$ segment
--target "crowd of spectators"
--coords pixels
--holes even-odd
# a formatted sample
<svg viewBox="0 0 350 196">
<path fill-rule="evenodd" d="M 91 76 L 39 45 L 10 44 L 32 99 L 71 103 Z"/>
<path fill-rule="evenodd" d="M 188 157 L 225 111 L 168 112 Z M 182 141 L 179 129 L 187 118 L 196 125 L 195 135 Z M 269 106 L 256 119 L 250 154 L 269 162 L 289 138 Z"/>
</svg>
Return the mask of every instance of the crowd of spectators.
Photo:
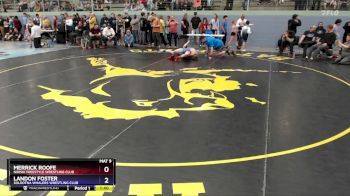
<svg viewBox="0 0 350 196">
<path fill-rule="evenodd" d="M 10 9 L 16 10 L 19 12 L 66 11 L 93 11 L 105 11 L 113 9 L 128 11 L 143 11 L 166 10 L 193 10 L 204 9 L 209 10 L 225 6 L 224 10 L 228 10 L 237 9 L 237 3 L 242 5 L 238 7 L 246 10 L 250 7 L 259 7 L 269 5 L 268 7 L 284 6 L 281 4 L 285 4 L 285 0 L 243 0 L 237 1 L 231 0 L 226 2 L 226 5 L 222 4 L 218 4 L 214 6 L 214 0 L 98 0 L 94 0 L 92 6 L 90 0 L 82 0 L 78 1 L 64 0 L 16 0 L 15 2 L 18 2 L 15 7 Z M 290 3 L 285 6 L 293 6 L 295 10 L 348 10 L 348 0 L 291 0 L 294 2 L 294 6 Z M 9 7 L 13 7 L 14 1 L 10 1 L 7 5 L 5 0 L 1 9 L 6 12 Z M 234 2 L 236 6 L 233 6 Z"/>
<path fill-rule="evenodd" d="M 342 27 L 342 20 L 340 19 L 335 20 L 334 24 L 329 24 L 325 28 L 323 22 L 320 22 L 316 25 L 311 25 L 309 29 L 301 34 L 301 36 L 297 36 L 297 28 L 302 25 L 302 23 L 298 15 L 294 14 L 288 22 L 288 28 L 286 32 L 284 32 L 278 42 L 279 53 L 282 55 L 286 48 L 289 48 L 289 55 L 294 57 L 294 47 L 298 46 L 303 49 L 302 58 L 311 61 L 318 59 L 334 59 L 334 63 L 339 64 L 350 64 L 350 20 L 343 25 L 344 33 L 345 34 L 341 35 L 340 30 Z"/>
</svg>

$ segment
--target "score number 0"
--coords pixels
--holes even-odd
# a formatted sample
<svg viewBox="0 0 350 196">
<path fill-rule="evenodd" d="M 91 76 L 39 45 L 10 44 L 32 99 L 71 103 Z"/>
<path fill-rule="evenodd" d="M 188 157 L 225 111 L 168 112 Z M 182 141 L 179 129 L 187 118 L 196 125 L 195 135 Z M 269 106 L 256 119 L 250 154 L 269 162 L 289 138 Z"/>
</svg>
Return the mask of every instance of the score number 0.
<svg viewBox="0 0 350 196">
<path fill-rule="evenodd" d="M 107 173 L 109 172 L 109 167 L 107 166 L 105 166 L 103 170 L 106 174 Z M 107 184 L 109 183 L 109 178 L 107 177 L 104 178 L 104 183 Z"/>
</svg>

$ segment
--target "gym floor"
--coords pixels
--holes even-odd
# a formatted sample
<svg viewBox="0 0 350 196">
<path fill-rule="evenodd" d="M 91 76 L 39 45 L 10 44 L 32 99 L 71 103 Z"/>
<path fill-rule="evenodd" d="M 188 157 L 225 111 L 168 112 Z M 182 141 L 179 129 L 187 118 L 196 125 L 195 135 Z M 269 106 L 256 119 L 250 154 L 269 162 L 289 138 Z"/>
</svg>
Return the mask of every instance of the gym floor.
<svg viewBox="0 0 350 196">
<path fill-rule="evenodd" d="M 124 48 L 83 51 L 77 48 L 0 60 L 0 67 L 0 189 L 1 195 L 133 195 L 193 195 L 222 196 L 245 195 L 291 196 L 330 195 L 348 195 L 350 191 L 350 93 L 350 67 L 333 65 L 326 61 L 307 62 L 297 58 L 278 57 L 273 53 L 250 52 L 208 60 L 201 54 L 198 61 L 171 62 L 167 60 L 168 54 L 160 53 L 151 49 L 138 49 L 128 50 Z M 113 193 L 65 192 L 34 193 L 30 192 L 9 192 L 6 186 L 6 159 L 16 157 L 30 158 L 71 157 L 91 158 L 95 157 L 116 158 L 117 184 Z"/>
</svg>

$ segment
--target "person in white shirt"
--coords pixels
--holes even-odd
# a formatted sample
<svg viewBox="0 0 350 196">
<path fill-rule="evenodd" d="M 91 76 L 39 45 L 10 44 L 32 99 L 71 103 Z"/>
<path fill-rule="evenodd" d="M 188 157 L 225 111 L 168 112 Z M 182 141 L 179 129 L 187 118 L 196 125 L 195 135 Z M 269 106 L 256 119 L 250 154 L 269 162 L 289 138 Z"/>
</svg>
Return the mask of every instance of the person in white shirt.
<svg viewBox="0 0 350 196">
<path fill-rule="evenodd" d="M 245 17 L 246 16 L 242 14 L 240 18 L 237 20 L 236 25 L 238 27 L 243 27 L 247 20 Z"/>
<path fill-rule="evenodd" d="M 116 42 L 115 32 L 113 28 L 110 27 L 112 26 L 108 23 L 107 27 L 103 29 L 102 33 L 102 37 L 103 47 L 107 47 L 107 42 L 109 42 L 113 41 L 115 46 L 117 45 Z"/>
<path fill-rule="evenodd" d="M 241 36 L 242 27 L 246 24 L 247 20 L 245 17 L 245 15 L 241 14 L 241 17 L 237 20 L 236 25 L 238 27 L 237 36 L 238 44 L 237 49 L 240 50 L 242 45 L 242 40 L 243 40 Z"/>
<path fill-rule="evenodd" d="M 37 23 L 35 20 L 34 25 L 31 29 L 31 37 L 33 40 L 35 49 L 36 48 L 41 48 L 41 29 L 38 23 L 38 21 Z"/>
<path fill-rule="evenodd" d="M 215 14 L 213 19 L 211 20 L 210 24 L 212 25 L 212 29 L 211 29 L 213 32 L 213 34 L 219 34 L 220 21 L 217 14 Z"/>
</svg>

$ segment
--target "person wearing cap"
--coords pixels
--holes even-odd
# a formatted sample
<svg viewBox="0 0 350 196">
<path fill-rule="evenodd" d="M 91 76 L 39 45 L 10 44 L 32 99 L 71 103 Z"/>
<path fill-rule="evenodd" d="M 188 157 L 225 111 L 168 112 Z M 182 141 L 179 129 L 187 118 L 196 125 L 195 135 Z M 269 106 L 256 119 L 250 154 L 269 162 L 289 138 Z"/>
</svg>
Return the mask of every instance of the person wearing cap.
<svg viewBox="0 0 350 196">
<path fill-rule="evenodd" d="M 295 35 L 297 32 L 297 27 L 300 26 L 301 26 L 302 22 L 301 24 L 301 20 L 300 20 L 298 15 L 296 14 L 294 14 L 291 19 L 288 20 L 288 29 L 289 31 L 293 31 Z"/>
<path fill-rule="evenodd" d="M 116 41 L 115 32 L 113 28 L 110 27 L 112 26 L 108 23 L 106 28 L 103 29 L 102 34 L 102 38 L 103 46 L 101 47 L 106 48 L 107 46 L 107 42 L 112 42 L 112 41 L 114 42 L 114 46 L 116 46 Z"/>
</svg>

